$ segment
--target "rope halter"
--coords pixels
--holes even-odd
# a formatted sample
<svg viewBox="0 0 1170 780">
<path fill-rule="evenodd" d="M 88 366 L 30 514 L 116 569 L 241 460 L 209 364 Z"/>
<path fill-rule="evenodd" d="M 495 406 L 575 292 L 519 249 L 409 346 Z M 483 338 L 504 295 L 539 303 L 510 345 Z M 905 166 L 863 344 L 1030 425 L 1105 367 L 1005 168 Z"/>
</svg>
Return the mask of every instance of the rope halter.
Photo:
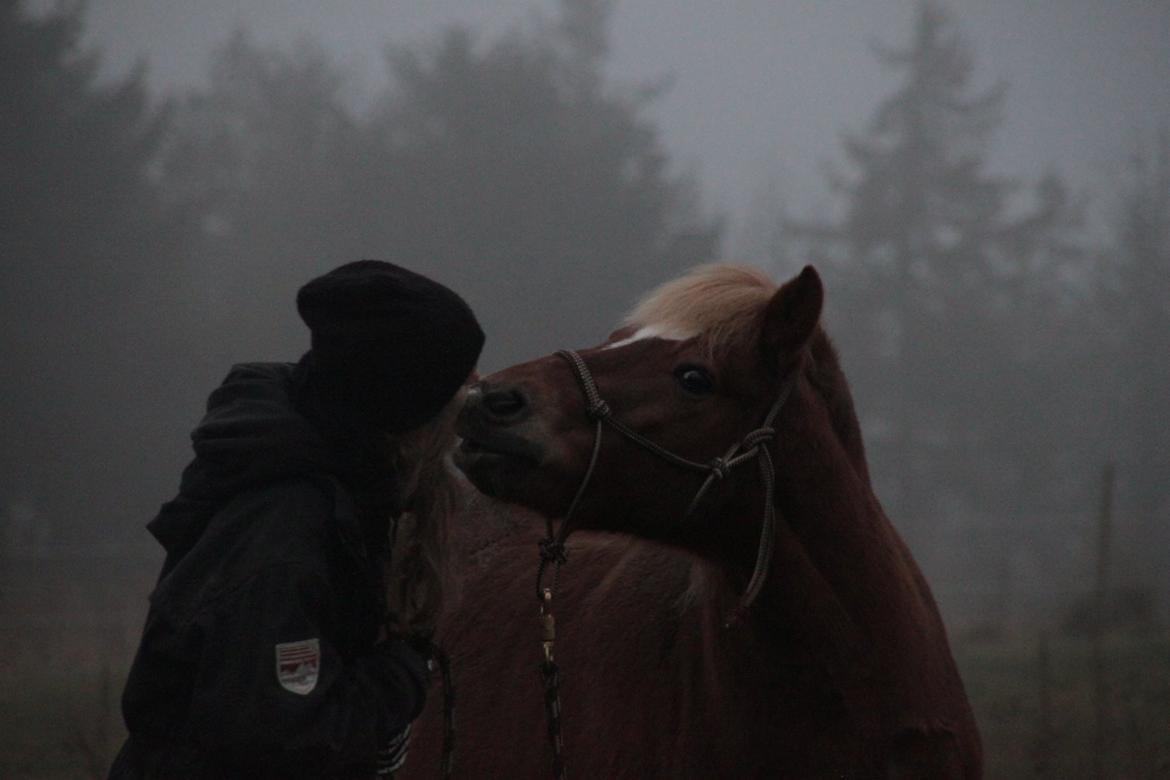
<svg viewBox="0 0 1170 780">
<path fill-rule="evenodd" d="M 680 468 L 707 474 L 684 514 L 684 518 L 691 516 L 714 483 L 726 479 L 735 468 L 756 460 L 765 489 L 764 515 L 753 573 L 728 624 L 732 624 L 746 612 L 760 592 L 768 573 L 774 545 L 776 514 L 774 503 L 774 465 L 768 445 L 775 437 L 774 419 L 791 394 L 795 383 L 795 374 L 785 379 L 775 400 L 760 425 L 728 448 L 723 454 L 703 463 L 688 459 L 670 451 L 633 430 L 613 416 L 611 408 L 601 395 L 596 382 L 585 362 L 576 351 L 562 350 L 557 352 L 572 368 L 585 397 L 587 417 L 594 423 L 594 441 L 588 465 L 558 532 L 554 533 L 553 520 L 547 519 L 547 536 L 541 543 L 541 560 L 537 584 L 538 599 L 544 600 L 543 577 L 548 564 L 552 564 L 557 568 L 566 561 L 564 543 L 572 529 L 572 520 L 594 474 L 599 456 L 604 426 L 608 426 L 627 439 Z"/>
</svg>

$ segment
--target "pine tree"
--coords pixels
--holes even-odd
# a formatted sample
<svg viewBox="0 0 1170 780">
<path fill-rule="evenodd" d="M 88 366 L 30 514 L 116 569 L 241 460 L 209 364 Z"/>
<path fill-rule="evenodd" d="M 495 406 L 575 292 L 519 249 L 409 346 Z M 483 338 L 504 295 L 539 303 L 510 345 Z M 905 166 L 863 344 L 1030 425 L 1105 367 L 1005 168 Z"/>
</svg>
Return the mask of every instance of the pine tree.
<svg viewBox="0 0 1170 780">
<path fill-rule="evenodd" d="M 1112 337 L 1101 364 L 1115 366 L 1117 380 L 1100 402 L 1104 408 L 1117 407 L 1116 428 L 1108 433 L 1114 452 L 1120 456 L 1119 470 L 1126 512 L 1132 518 L 1136 533 L 1133 549 L 1139 551 L 1140 575 L 1155 581 L 1162 579 L 1170 546 L 1170 488 L 1166 482 L 1170 469 L 1170 431 L 1164 408 L 1170 381 L 1170 353 L 1165 346 L 1170 329 L 1170 131 L 1163 131 L 1154 143 L 1134 149 L 1132 164 L 1120 193 L 1113 250 L 1104 264 L 1106 276 L 1102 292 Z"/>
<path fill-rule="evenodd" d="M 149 452 L 165 435 L 165 405 L 183 398 L 184 377 L 164 370 L 162 361 L 174 351 L 189 320 L 181 298 L 183 215 L 161 206 L 150 172 L 166 128 L 166 113 L 149 106 L 140 71 L 109 85 L 97 79 L 97 57 L 80 47 L 81 22 L 77 10 L 30 16 L 16 0 L 0 0 L 0 167 L 5 180 L 0 209 L 0 359 L 3 363 L 4 429 L 0 437 L 0 504 L 16 500 L 37 508 L 38 521 L 66 538 L 107 538 L 119 522 L 140 524 L 163 494 L 159 452 Z"/>
<path fill-rule="evenodd" d="M 366 215 L 367 202 L 381 196 L 361 190 L 365 168 L 390 166 L 388 159 L 367 156 L 359 121 L 344 100 L 345 79 L 320 48 L 307 40 L 286 51 L 261 46 L 245 31 L 238 31 L 213 54 L 207 87 L 186 93 L 176 107 L 175 127 L 163 156 L 163 184 L 169 199 L 200 214 L 201 234 L 190 250 L 198 259 L 199 274 L 194 288 L 207 313 L 204 359 L 222 371 L 232 362 L 261 359 L 295 359 L 308 344 L 293 304 L 297 288 L 308 279 L 346 261 L 378 255 L 382 248 L 368 242 L 374 220 L 394 219 L 391 213 Z"/>
<path fill-rule="evenodd" d="M 595 342 L 639 293 L 683 268 L 714 257 L 718 228 L 697 215 L 690 184 L 672 175 L 656 129 L 644 115 L 655 89 L 613 86 L 604 76 L 610 2 L 567 0 L 555 22 L 530 35 L 515 34 L 483 47 L 468 33 L 454 30 L 433 53 L 404 54 L 391 60 L 395 90 L 387 99 L 383 137 L 392 140 L 397 169 L 417 187 L 389 243 L 462 285 L 484 319 L 489 336 L 488 360 L 514 361 L 564 345 Z M 525 309 L 524 318 L 514 316 L 517 304 Z"/>
<path fill-rule="evenodd" d="M 985 511 L 998 497 L 991 485 L 1008 477 L 1001 473 L 973 475 L 964 471 L 977 464 L 970 451 L 990 455 L 999 444 L 993 441 L 1004 407 L 991 402 L 1010 385 L 1023 357 L 1018 334 L 1031 324 L 1020 320 L 1023 297 L 1060 285 L 1033 266 L 1043 258 L 1060 264 L 1076 259 L 1060 247 L 1059 231 L 1073 220 L 1074 207 L 1058 177 L 1049 175 L 1036 190 L 1038 205 L 1021 215 L 1019 183 L 987 173 L 987 154 L 992 134 L 1000 122 L 1005 91 L 1002 84 L 982 91 L 973 87 L 973 61 L 969 48 L 941 4 L 926 0 L 919 5 L 911 43 L 904 49 L 878 48 L 880 62 L 902 75 L 899 87 L 879 105 L 863 134 L 847 133 L 844 143 L 849 172 L 832 174 L 830 182 L 843 207 L 840 220 L 831 224 L 791 222 L 788 233 L 809 243 L 840 278 L 837 310 L 853 376 L 870 422 L 876 473 L 898 523 L 919 543 L 930 536 L 925 517 L 943 502 L 957 500 Z"/>
<path fill-rule="evenodd" d="M 565 345 L 598 340 L 639 293 L 689 265 L 714 258 L 718 226 L 697 216 L 691 185 L 671 173 L 655 127 L 644 115 L 653 89 L 613 87 L 604 76 L 609 2 L 566 0 L 560 16 L 532 31 L 482 43 L 467 29 L 453 28 L 434 44 L 391 50 L 388 59 L 390 86 L 367 112 L 353 111 L 341 97 L 342 80 L 325 59 L 303 49 L 290 54 L 263 50 L 241 36 L 218 55 L 210 89 L 190 97 L 180 112 L 180 129 L 166 178 L 175 193 L 205 209 L 207 266 L 218 269 L 210 280 L 227 344 L 240 354 L 241 332 L 271 355 L 291 352 L 305 341 L 290 304 L 295 287 L 314 271 L 364 256 L 398 261 L 448 283 L 469 298 L 489 333 L 484 365 L 515 361 Z"/>
</svg>

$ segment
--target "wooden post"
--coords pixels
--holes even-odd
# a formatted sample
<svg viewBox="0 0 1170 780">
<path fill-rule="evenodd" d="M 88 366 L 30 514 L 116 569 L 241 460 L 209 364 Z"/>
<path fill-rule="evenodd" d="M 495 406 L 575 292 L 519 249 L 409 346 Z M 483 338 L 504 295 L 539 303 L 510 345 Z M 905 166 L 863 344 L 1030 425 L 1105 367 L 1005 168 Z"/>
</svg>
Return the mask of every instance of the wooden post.
<svg viewBox="0 0 1170 780">
<path fill-rule="evenodd" d="M 1110 545 L 1111 541 L 1114 485 L 1114 467 L 1111 462 L 1104 467 L 1102 479 L 1102 495 L 1098 523 L 1094 609 L 1092 632 L 1092 667 L 1094 718 L 1094 776 L 1100 780 L 1105 777 L 1105 765 L 1107 714 L 1107 686 L 1103 643 L 1106 619 Z"/>
<path fill-rule="evenodd" d="M 1049 771 L 1053 747 L 1051 680 L 1051 661 L 1048 634 L 1045 632 L 1040 635 L 1037 648 L 1037 670 L 1038 693 L 1037 726 L 1034 759 L 1034 769 L 1037 777 L 1046 777 L 1050 775 Z"/>
</svg>

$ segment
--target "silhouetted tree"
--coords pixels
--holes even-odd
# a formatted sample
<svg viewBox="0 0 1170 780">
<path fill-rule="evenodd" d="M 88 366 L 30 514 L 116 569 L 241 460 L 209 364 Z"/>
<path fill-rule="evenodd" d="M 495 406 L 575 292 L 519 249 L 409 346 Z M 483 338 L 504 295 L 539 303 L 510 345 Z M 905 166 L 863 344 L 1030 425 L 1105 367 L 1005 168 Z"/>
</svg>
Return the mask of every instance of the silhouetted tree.
<svg viewBox="0 0 1170 780">
<path fill-rule="evenodd" d="M 249 338 L 261 332 L 268 355 L 293 350 L 305 340 L 292 312 L 292 290 L 314 270 L 362 256 L 401 261 L 447 282 L 468 296 L 490 334 L 486 363 L 516 360 L 556 346 L 596 340 L 638 293 L 687 265 L 713 258 L 718 236 L 716 226 L 697 217 L 690 185 L 671 174 L 655 128 L 643 115 L 653 89 L 610 87 L 603 75 L 609 2 L 573 0 L 553 23 L 481 45 L 467 29 L 451 29 L 435 46 L 392 51 L 388 57 L 391 85 L 366 115 L 348 110 L 340 96 L 341 79 L 320 56 L 262 51 L 240 35 L 219 54 L 209 90 L 192 96 L 185 105 L 166 178 L 178 195 L 204 204 L 209 267 L 219 268 L 210 283 L 226 331 L 246 321 Z M 289 313 L 273 321 L 271 311 Z"/>
<path fill-rule="evenodd" d="M 1003 85 L 980 92 L 972 89 L 972 54 L 941 5 L 927 0 L 920 4 L 910 45 L 904 49 L 878 49 L 879 60 L 903 75 L 900 87 L 879 105 L 863 134 L 847 133 L 844 144 L 850 172 L 832 175 L 831 183 L 843 206 L 841 220 L 831 224 L 789 223 L 789 235 L 805 240 L 839 273 L 842 291 L 836 308 L 871 428 L 877 475 L 892 503 L 896 520 L 919 542 L 931 536 L 925 516 L 956 500 L 971 509 L 1003 511 L 1004 488 L 1015 489 L 1017 469 L 1033 450 L 1015 452 L 1011 462 L 1002 458 L 1014 450 L 1001 437 L 1017 430 L 1025 416 L 1016 396 L 1037 349 L 1031 331 L 1051 313 L 1044 296 L 1059 295 L 1063 271 L 1053 266 L 1078 260 L 1061 242 L 1076 213 L 1058 177 L 1048 176 L 1033 193 L 1034 207 L 1023 209 L 1018 183 L 987 173 L 985 161 L 991 134 L 1000 122 Z"/>
<path fill-rule="evenodd" d="M 163 494 L 159 446 L 168 418 L 166 405 L 183 399 L 185 380 L 163 361 L 175 352 L 189 313 L 182 306 L 183 277 L 177 250 L 184 234 L 182 215 L 162 207 L 149 173 L 165 127 L 165 114 L 148 106 L 140 72 L 110 85 L 96 79 L 97 58 L 79 47 L 80 19 L 76 10 L 31 17 L 16 0 L 0 0 L 0 165 L 5 185 L 0 207 L 0 313 L 5 428 L 0 436 L 0 503 L 31 502 L 43 522 L 74 539 L 108 537 L 111 527 L 132 516 L 140 523 Z"/>
<path fill-rule="evenodd" d="M 1097 364 L 1112 367 L 1115 373 L 1107 395 L 1099 399 L 1104 411 L 1115 407 L 1116 413 L 1109 418 L 1117 425 L 1108 438 L 1120 462 L 1124 508 L 1134 522 L 1136 534 L 1133 548 L 1142 567 L 1139 575 L 1161 582 L 1170 553 L 1170 427 L 1166 422 L 1165 404 L 1170 382 L 1170 354 L 1165 343 L 1170 330 L 1170 131 L 1163 131 L 1152 144 L 1137 147 L 1132 155 L 1132 164 L 1120 193 L 1113 248 L 1103 265 L 1102 296 L 1111 336 Z"/>
<path fill-rule="evenodd" d="M 562 36 L 528 39 L 513 35 L 478 53 L 470 35 L 453 32 L 430 58 L 399 56 L 393 61 L 396 90 L 386 117 L 400 167 L 419 185 L 406 209 L 415 217 L 398 221 L 398 245 L 411 247 L 416 256 L 438 258 L 460 270 L 493 332 L 507 335 L 510 348 L 501 353 L 511 360 L 561 344 L 595 340 L 634 296 L 689 264 L 712 258 L 717 231 L 696 219 L 685 184 L 671 178 L 655 129 L 641 115 L 650 94 L 607 89 L 601 74 L 601 20 L 580 12 Z M 568 3 L 569 10 L 580 4 L 600 15 L 606 4 Z M 516 318 L 513 306 L 523 304 L 526 317 Z"/>
<path fill-rule="evenodd" d="M 359 121 L 343 102 L 344 79 L 316 45 L 303 43 L 290 52 L 262 48 L 240 30 L 214 54 L 207 88 L 188 93 L 176 108 L 175 130 L 164 155 L 163 180 L 168 198 L 200 214 L 201 237 L 192 250 L 198 258 L 198 287 L 207 312 L 207 328 L 201 332 L 203 358 L 225 371 L 228 363 L 243 360 L 295 358 L 308 342 L 293 305 L 296 288 L 316 274 L 345 261 L 378 254 L 383 248 L 369 242 L 370 226 L 361 222 L 365 201 L 379 194 L 359 190 L 360 167 L 387 165 L 386 159 L 365 158 Z"/>
</svg>

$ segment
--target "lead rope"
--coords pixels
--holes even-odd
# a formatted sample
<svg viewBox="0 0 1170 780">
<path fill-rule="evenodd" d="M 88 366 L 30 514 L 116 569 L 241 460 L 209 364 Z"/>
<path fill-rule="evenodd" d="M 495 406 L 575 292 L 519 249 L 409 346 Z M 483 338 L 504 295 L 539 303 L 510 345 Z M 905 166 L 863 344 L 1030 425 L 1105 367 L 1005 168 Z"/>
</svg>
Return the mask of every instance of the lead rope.
<svg viewBox="0 0 1170 780">
<path fill-rule="evenodd" d="M 439 669 L 443 693 L 443 702 L 444 706 L 443 717 L 443 732 L 441 776 L 446 780 L 452 776 L 456 736 L 455 727 L 455 717 L 456 693 L 448 655 L 438 644 L 432 643 L 431 649 Z"/>
<path fill-rule="evenodd" d="M 766 504 L 754 570 L 738 604 L 725 622 L 725 628 L 729 628 L 742 622 L 752 604 L 761 590 L 769 572 L 774 548 L 776 511 L 774 505 L 774 468 L 770 452 L 765 446 L 761 446 L 759 459 L 761 476 L 765 486 Z"/>
<path fill-rule="evenodd" d="M 430 638 L 416 637 L 409 640 L 430 655 L 427 665 L 430 669 L 430 660 L 433 660 L 439 671 L 443 695 L 443 732 L 442 753 L 440 770 L 442 779 L 449 780 L 452 774 L 455 746 L 455 690 L 449 657 L 442 647 Z M 385 629 L 390 630 L 389 615 L 384 622 Z M 396 772 L 390 772 L 389 778 L 396 777 Z"/>
<path fill-rule="evenodd" d="M 553 775 L 556 780 L 565 780 L 567 776 L 563 745 L 563 737 L 561 727 L 561 705 L 559 691 L 561 676 L 559 668 L 555 661 L 554 650 L 556 636 L 555 617 L 552 612 L 552 588 L 545 588 L 543 594 L 540 611 L 544 660 L 540 666 L 545 686 L 544 699 L 546 718 L 547 734 L 553 753 Z"/>
<path fill-rule="evenodd" d="M 553 593 L 558 579 L 560 567 L 567 561 L 565 542 L 571 529 L 571 521 L 593 475 L 599 456 L 602 437 L 602 421 L 608 414 L 608 407 L 594 389 L 587 413 L 595 423 L 593 447 L 585 474 L 562 521 L 559 533 L 555 532 L 552 518 L 546 518 L 546 538 L 540 541 L 540 563 L 537 576 L 537 595 L 540 606 L 541 639 L 543 655 L 541 670 L 545 688 L 544 697 L 548 738 L 553 752 L 553 774 L 556 780 L 567 780 L 561 720 L 561 704 L 559 694 L 561 675 L 554 653 L 556 636 L 555 617 L 552 610 Z M 543 587 L 543 581 L 548 565 L 553 565 L 552 587 Z"/>
<path fill-rule="evenodd" d="M 455 713 L 456 695 L 449 657 L 442 647 L 429 636 L 418 636 L 412 641 L 417 641 L 429 654 L 439 669 L 443 698 L 443 735 L 440 771 L 443 780 L 449 780 L 452 774 L 455 748 Z M 395 621 L 388 611 L 383 618 L 383 630 L 387 636 L 395 635 Z M 397 518 L 393 518 L 389 532 L 391 549 L 396 545 L 399 527 Z M 394 773 L 390 773 L 390 778 L 394 778 Z"/>
</svg>

